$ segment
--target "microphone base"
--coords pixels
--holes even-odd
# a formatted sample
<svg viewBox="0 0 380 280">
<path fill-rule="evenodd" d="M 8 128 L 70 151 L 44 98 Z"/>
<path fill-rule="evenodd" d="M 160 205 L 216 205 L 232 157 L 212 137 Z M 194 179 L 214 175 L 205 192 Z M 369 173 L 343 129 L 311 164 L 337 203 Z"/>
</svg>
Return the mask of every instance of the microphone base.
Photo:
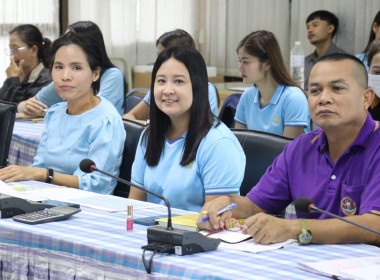
<svg viewBox="0 0 380 280">
<path fill-rule="evenodd" d="M 155 250 L 161 252 L 172 254 L 181 255 L 188 255 L 210 251 L 216 250 L 222 240 L 216 239 L 208 238 L 197 232 L 195 232 L 178 229 L 169 230 L 164 227 L 160 226 L 154 226 L 147 229 L 147 233 L 148 245 L 144 246 L 145 249 L 154 251 Z"/>
</svg>

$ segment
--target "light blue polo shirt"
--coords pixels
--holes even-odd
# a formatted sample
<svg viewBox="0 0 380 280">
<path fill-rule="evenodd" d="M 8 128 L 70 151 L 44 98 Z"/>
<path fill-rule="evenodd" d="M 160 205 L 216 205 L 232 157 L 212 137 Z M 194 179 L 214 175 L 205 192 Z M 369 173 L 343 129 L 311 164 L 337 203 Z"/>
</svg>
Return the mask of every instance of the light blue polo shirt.
<svg viewBox="0 0 380 280">
<path fill-rule="evenodd" d="M 212 113 L 216 116 L 218 115 L 218 106 L 217 95 L 215 87 L 212 83 L 208 82 L 208 95 L 211 109 Z M 145 103 L 149 106 L 150 106 L 150 90 L 143 99 Z"/>
<path fill-rule="evenodd" d="M 172 207 L 199 212 L 205 201 L 205 195 L 224 194 L 238 194 L 244 176 L 246 160 L 244 152 L 239 142 L 230 129 L 222 123 L 217 127 L 212 127 L 200 144 L 194 161 L 186 166 L 181 166 L 180 163 L 183 153 L 187 132 L 181 137 L 171 142 L 166 140 L 163 152 L 157 166 L 153 167 L 148 166 L 144 157 L 146 149 L 145 143 L 141 144 L 142 139 L 141 137 L 136 152 L 135 160 L 132 167 L 132 182 L 167 198 Z M 164 202 L 160 199 L 148 194 L 148 201 L 153 203 L 164 204 Z"/>
<path fill-rule="evenodd" d="M 365 53 L 361 53 L 354 55 L 360 60 L 361 60 L 366 68 L 367 72 L 369 72 L 369 68 L 367 58 Z"/>
<path fill-rule="evenodd" d="M 244 91 L 238 104 L 235 116 L 235 121 L 245 126 L 250 129 L 268 132 L 283 135 L 284 126 L 305 126 L 304 133 L 310 132 L 310 114 L 306 96 L 298 87 L 278 85 L 274 94 L 270 101 L 270 103 L 260 108 L 259 100 L 260 96 L 258 87 L 251 87 Z"/>
</svg>

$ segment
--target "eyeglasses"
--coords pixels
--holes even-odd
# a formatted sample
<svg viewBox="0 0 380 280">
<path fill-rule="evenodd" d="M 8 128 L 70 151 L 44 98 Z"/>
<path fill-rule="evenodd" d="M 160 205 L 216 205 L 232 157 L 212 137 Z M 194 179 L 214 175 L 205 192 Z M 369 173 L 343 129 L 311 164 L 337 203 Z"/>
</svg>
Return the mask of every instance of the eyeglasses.
<svg viewBox="0 0 380 280">
<path fill-rule="evenodd" d="M 8 56 L 9 56 L 13 54 L 17 53 L 21 50 L 28 49 L 30 48 L 27 46 L 23 46 L 25 47 L 13 48 L 4 49 L 5 54 Z"/>
</svg>

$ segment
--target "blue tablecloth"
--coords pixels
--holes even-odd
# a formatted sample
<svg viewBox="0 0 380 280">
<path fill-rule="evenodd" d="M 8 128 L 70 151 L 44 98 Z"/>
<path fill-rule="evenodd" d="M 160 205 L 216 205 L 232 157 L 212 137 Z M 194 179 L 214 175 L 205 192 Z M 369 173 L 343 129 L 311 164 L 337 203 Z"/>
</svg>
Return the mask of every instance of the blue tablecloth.
<svg viewBox="0 0 380 280">
<path fill-rule="evenodd" d="M 9 156 L 9 164 L 21 165 L 22 166 L 27 166 L 33 163 L 33 159 L 37 152 L 37 150 L 41 137 L 43 131 L 45 127 L 45 122 L 40 122 L 34 123 L 30 121 L 16 121 L 14 125 L 12 140 L 10 145 Z"/>
<path fill-rule="evenodd" d="M 326 278 L 301 270 L 297 266 L 297 262 L 304 261 L 317 261 L 341 258 L 348 258 L 380 255 L 380 248 L 373 246 L 359 244 L 349 245 L 324 245 L 292 246 L 272 251 L 255 254 L 230 250 L 218 250 L 211 252 L 185 256 L 158 254 L 153 258 L 153 276 L 148 276 L 143 265 L 141 247 L 147 243 L 145 226 L 134 224 L 134 231 L 126 231 L 126 212 L 113 213 L 82 207 L 82 212 L 65 221 L 36 225 L 29 225 L 15 222 L 11 219 L 0 219 L 0 256 L 3 279 L 27 279 L 26 275 L 44 279 L 124 279 L 130 278 L 153 279 L 157 278 L 214 279 L 326 279 Z M 135 209 L 134 218 L 154 215 L 165 214 L 167 210 L 164 206 L 146 209 Z M 182 210 L 173 209 L 173 214 L 183 214 L 188 213 Z"/>
</svg>

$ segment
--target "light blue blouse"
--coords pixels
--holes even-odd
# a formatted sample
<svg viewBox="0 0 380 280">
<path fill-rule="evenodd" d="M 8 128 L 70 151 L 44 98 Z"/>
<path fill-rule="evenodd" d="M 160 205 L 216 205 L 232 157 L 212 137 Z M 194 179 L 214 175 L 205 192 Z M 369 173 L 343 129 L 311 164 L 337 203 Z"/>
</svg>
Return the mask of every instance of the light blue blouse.
<svg viewBox="0 0 380 280">
<path fill-rule="evenodd" d="M 112 194 L 116 184 L 115 180 L 98 172 L 88 173 L 82 172 L 79 168 L 79 163 L 84 159 L 88 158 L 93 160 L 98 168 L 114 175 L 118 176 L 122 158 L 125 138 L 126 136 L 121 117 L 112 104 L 105 99 L 101 97 L 101 103 L 92 109 L 80 115 L 71 115 L 67 114 L 67 102 L 61 102 L 56 104 L 51 107 L 45 117 L 46 128 L 43 133 L 32 167 L 50 168 L 60 173 L 79 176 L 79 189 L 105 194 Z"/>
</svg>

